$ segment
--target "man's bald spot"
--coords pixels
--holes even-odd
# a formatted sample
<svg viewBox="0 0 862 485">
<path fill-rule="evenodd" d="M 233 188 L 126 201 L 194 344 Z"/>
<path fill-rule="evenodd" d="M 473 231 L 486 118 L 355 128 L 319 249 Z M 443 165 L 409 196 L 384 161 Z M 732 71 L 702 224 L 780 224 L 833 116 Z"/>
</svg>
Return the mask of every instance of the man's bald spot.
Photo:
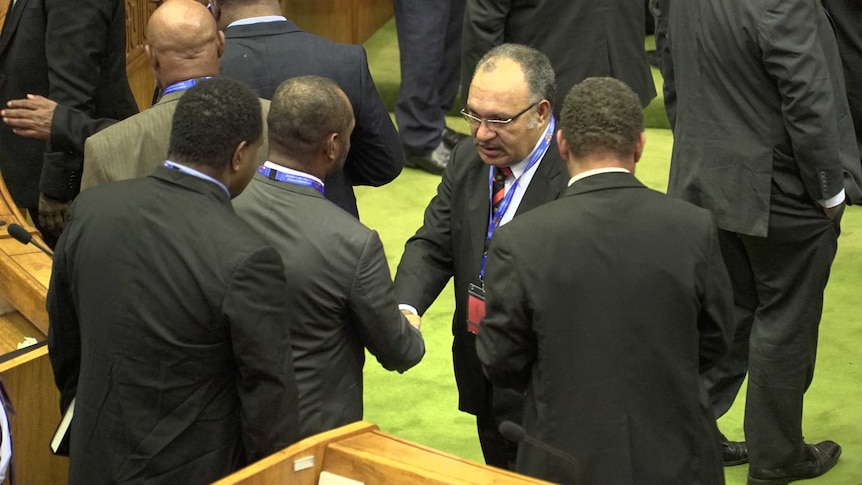
<svg viewBox="0 0 862 485">
<path fill-rule="evenodd" d="M 170 0 L 165 2 L 155 10 L 149 21 L 147 28 L 147 43 L 154 49 L 163 55 L 187 59 L 196 58 L 204 54 L 210 48 L 217 37 L 217 29 L 215 21 L 209 10 L 200 3 L 193 0 Z"/>
</svg>

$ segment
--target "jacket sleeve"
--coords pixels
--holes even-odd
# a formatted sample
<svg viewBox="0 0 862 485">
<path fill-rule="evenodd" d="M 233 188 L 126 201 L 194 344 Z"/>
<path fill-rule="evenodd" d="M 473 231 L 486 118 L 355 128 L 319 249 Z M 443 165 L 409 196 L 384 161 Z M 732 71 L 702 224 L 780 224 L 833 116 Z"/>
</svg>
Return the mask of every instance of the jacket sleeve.
<svg viewBox="0 0 862 485">
<path fill-rule="evenodd" d="M 72 152 L 79 155 L 84 154 L 85 142 L 88 137 L 118 122 L 118 120 L 107 118 L 94 119 L 82 111 L 57 104 L 51 123 L 51 151 Z"/>
<path fill-rule="evenodd" d="M 282 261 L 274 249 L 265 248 L 253 252 L 235 269 L 225 295 L 222 311 L 230 327 L 232 346 L 238 370 L 238 390 L 241 406 L 242 436 L 248 460 L 256 461 L 298 440 L 298 394 L 293 366 L 289 332 L 286 322 L 285 292 L 286 286 Z"/>
<path fill-rule="evenodd" d="M 115 39 L 108 39 L 114 33 L 111 27 L 115 21 L 114 16 L 124 14 L 124 8 L 117 8 L 113 0 L 83 0 L 72 2 L 64 0 L 45 0 L 47 22 L 45 42 L 49 84 L 49 98 L 64 107 L 55 113 L 59 130 L 67 133 L 58 136 L 61 147 L 51 146 L 45 155 L 39 190 L 55 199 L 68 200 L 74 197 L 78 191 L 83 158 L 81 150 L 64 150 L 68 148 L 83 147 L 82 126 L 70 132 L 69 121 L 79 122 L 83 119 L 65 109 L 79 110 L 87 119 L 95 112 L 97 91 L 105 86 L 100 86 L 102 63 L 109 49 L 122 48 Z M 74 146 L 70 147 L 61 139 L 76 138 Z"/>
<path fill-rule="evenodd" d="M 351 145 L 344 169 L 352 185 L 381 186 L 394 180 L 402 171 L 406 160 L 399 136 L 378 92 L 368 67 L 366 53 L 363 47 L 356 46 L 360 54 L 357 58 L 357 64 L 355 68 L 359 74 L 360 92 L 360 102 L 353 106 L 356 123 L 351 139 Z"/>
<path fill-rule="evenodd" d="M 377 359 L 385 369 L 403 372 L 417 364 L 422 358 L 425 352 L 424 341 L 419 331 L 409 324 L 398 308 L 391 278 L 382 244 L 376 232 L 371 231 L 361 252 L 349 298 L 349 310 L 365 346 Z"/>
<path fill-rule="evenodd" d="M 457 177 L 456 170 L 456 152 L 460 147 L 456 146 L 455 150 L 438 186 L 437 193 L 426 208 L 423 224 L 416 233 L 406 242 L 404 252 L 397 268 L 395 280 L 395 289 L 399 304 L 408 304 L 416 308 L 420 315 L 424 313 L 454 275 L 453 245 L 451 227 L 451 220 L 453 187 Z"/>
<path fill-rule="evenodd" d="M 524 391 L 528 384 L 533 363 L 537 355 L 537 343 L 532 327 L 532 315 L 527 299 L 525 289 L 519 277 L 512 250 L 508 242 L 507 229 L 504 225 L 496 231 L 489 248 L 485 288 L 486 292 L 486 314 L 482 321 L 476 341 L 477 354 L 487 376 L 495 386 L 514 389 L 520 392 Z"/>
<path fill-rule="evenodd" d="M 46 302 L 49 319 L 49 330 L 47 338 L 50 359 L 56 384 L 60 392 L 60 408 L 63 413 L 76 393 L 81 361 L 81 341 L 78 315 L 68 275 L 71 270 L 68 265 L 69 256 L 68 234 L 75 232 L 74 204 L 67 222 L 66 230 L 61 236 L 56 246 L 50 282 Z"/>
<path fill-rule="evenodd" d="M 839 159 L 839 140 L 835 96 L 828 66 L 819 37 L 818 28 L 819 2 L 795 1 L 778 1 L 764 11 L 759 27 L 763 64 L 775 82 L 781 97 L 781 109 L 785 128 L 791 140 L 794 158 L 800 175 L 808 194 L 812 200 L 825 200 L 837 194 L 843 189 L 843 172 Z"/>
</svg>

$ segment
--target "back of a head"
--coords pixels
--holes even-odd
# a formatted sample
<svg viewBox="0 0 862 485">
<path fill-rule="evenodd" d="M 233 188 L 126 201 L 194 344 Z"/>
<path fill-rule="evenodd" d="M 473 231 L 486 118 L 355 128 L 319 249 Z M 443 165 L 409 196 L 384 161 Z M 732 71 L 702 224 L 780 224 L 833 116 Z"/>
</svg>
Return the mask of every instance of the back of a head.
<svg viewBox="0 0 862 485">
<path fill-rule="evenodd" d="M 572 88 L 565 99 L 561 113 L 561 128 L 571 154 L 579 158 L 595 155 L 612 155 L 624 158 L 631 156 L 635 152 L 637 144 L 644 129 L 642 108 L 638 97 L 627 85 L 620 81 L 609 77 L 595 77 L 586 79 Z"/>
<path fill-rule="evenodd" d="M 345 95 L 334 81 L 320 76 L 303 76 L 285 80 L 276 90 L 272 99 L 267 120 L 270 152 L 280 154 L 300 163 L 306 164 L 313 161 L 315 155 L 327 141 L 330 134 L 335 133 L 344 134 L 349 127 L 353 116 L 352 109 Z"/>
<path fill-rule="evenodd" d="M 219 67 L 219 35 L 215 20 L 205 6 L 193 0 L 170 0 L 158 7 L 151 16 L 147 26 L 147 44 L 151 55 L 158 57 L 160 70 L 183 71 L 179 73 L 163 73 L 172 77 L 183 76 L 185 72 L 190 72 L 185 78 L 199 77 L 205 75 L 217 75 Z M 199 73 L 193 72 L 202 68 L 209 72 Z"/>
<path fill-rule="evenodd" d="M 488 51 L 478 62 L 474 74 L 481 69 L 493 68 L 493 63 L 498 59 L 509 59 L 518 65 L 523 73 L 531 98 L 536 102 L 542 99 L 552 102 L 556 91 L 555 73 L 547 56 L 534 48 L 519 44 L 506 43 L 497 46 Z"/>
<path fill-rule="evenodd" d="M 199 82 L 179 99 L 174 115 L 169 146 L 169 159 L 181 164 L 205 167 L 221 170 L 228 166 L 238 145 L 244 141 L 251 145 L 261 139 L 263 128 L 260 101 L 249 89 L 239 82 L 224 78 L 218 78 Z"/>
</svg>

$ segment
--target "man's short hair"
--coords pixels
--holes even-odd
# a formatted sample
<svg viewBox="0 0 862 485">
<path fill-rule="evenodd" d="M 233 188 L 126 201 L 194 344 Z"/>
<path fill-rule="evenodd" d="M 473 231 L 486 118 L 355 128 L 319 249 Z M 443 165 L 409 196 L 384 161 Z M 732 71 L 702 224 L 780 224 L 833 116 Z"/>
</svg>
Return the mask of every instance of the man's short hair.
<svg viewBox="0 0 862 485">
<path fill-rule="evenodd" d="M 623 158 L 633 154 L 644 128 L 642 108 L 638 97 L 624 82 L 608 77 L 595 77 L 586 79 L 572 88 L 566 97 L 561 112 L 561 128 L 572 155 L 579 157 L 600 154 L 613 154 Z"/>
<path fill-rule="evenodd" d="M 510 59 L 519 65 L 524 75 L 532 102 L 537 102 L 543 99 L 553 102 L 556 90 L 555 73 L 547 56 L 535 49 L 521 44 L 505 43 L 491 49 L 479 60 L 474 74 L 480 69 L 493 68 L 493 62 L 497 59 Z"/>
<path fill-rule="evenodd" d="M 348 129 L 353 116 L 352 109 L 346 98 L 341 96 L 339 86 L 332 80 L 318 76 L 302 76 L 286 80 L 277 88 L 273 96 L 267 120 L 270 149 L 290 157 L 299 162 L 306 161 L 322 148 L 331 133 L 343 134 Z"/>
<path fill-rule="evenodd" d="M 220 169 L 226 167 L 231 161 L 237 146 L 244 141 L 251 144 L 261 140 L 263 125 L 260 101 L 249 89 L 239 82 L 224 78 L 200 81 L 185 93 L 179 100 L 174 114 L 169 145 L 169 159 L 178 163 L 211 167 Z"/>
</svg>

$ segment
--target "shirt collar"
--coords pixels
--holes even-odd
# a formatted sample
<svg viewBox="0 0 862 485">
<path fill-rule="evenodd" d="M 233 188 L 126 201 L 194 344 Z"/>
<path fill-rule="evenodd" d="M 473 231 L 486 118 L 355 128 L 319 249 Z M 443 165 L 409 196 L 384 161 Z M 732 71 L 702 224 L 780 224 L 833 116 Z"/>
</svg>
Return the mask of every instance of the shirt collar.
<svg viewBox="0 0 862 485">
<path fill-rule="evenodd" d="M 185 174 L 209 181 L 215 183 L 223 189 L 229 198 L 231 198 L 230 192 L 226 185 L 220 181 L 208 175 L 184 165 L 169 160 L 165 160 L 164 164 L 167 168 L 176 169 Z"/>
<path fill-rule="evenodd" d="M 576 175 L 569 180 L 568 185 L 569 186 L 578 181 L 591 176 L 604 173 L 632 173 L 626 169 L 619 167 L 603 167 L 605 168 L 600 168 L 588 170 L 580 173 Z"/>
<path fill-rule="evenodd" d="M 228 25 L 227 29 L 234 26 L 249 25 L 261 23 L 287 21 L 286 17 L 277 15 L 275 16 L 266 16 L 254 17 L 246 18 L 235 21 Z"/>
</svg>

